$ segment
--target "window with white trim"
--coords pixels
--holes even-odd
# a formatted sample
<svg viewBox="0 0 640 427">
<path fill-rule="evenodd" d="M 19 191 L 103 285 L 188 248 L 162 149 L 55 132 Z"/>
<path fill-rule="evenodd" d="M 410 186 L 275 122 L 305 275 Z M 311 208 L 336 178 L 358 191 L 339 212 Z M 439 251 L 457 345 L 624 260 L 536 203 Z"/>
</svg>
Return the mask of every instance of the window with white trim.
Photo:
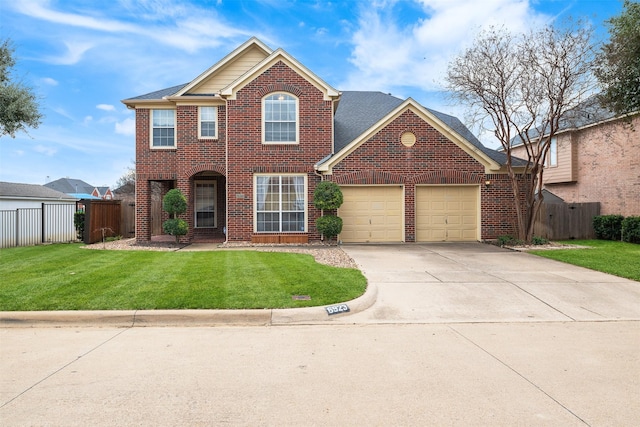
<svg viewBox="0 0 640 427">
<path fill-rule="evenodd" d="M 199 138 L 217 138 L 217 107 L 213 106 L 204 106 L 199 108 Z"/>
<path fill-rule="evenodd" d="M 306 175 L 256 175 L 254 180 L 255 186 L 255 232 L 306 232 L 306 185 Z"/>
<path fill-rule="evenodd" d="M 558 160 L 558 152 L 557 137 L 552 137 L 549 143 L 549 149 L 547 154 L 547 158 L 545 162 L 545 166 L 550 167 L 556 167 Z"/>
<path fill-rule="evenodd" d="M 195 201 L 194 205 L 195 223 L 195 228 L 209 228 L 216 227 L 216 181 L 196 181 L 194 196 Z"/>
<path fill-rule="evenodd" d="M 151 142 L 152 148 L 175 148 L 175 110 L 162 109 L 160 110 L 152 110 L 152 138 Z"/>
<path fill-rule="evenodd" d="M 298 100 L 294 96 L 283 93 L 277 93 L 268 96 L 263 99 L 263 141 L 266 143 L 298 143 Z"/>
</svg>

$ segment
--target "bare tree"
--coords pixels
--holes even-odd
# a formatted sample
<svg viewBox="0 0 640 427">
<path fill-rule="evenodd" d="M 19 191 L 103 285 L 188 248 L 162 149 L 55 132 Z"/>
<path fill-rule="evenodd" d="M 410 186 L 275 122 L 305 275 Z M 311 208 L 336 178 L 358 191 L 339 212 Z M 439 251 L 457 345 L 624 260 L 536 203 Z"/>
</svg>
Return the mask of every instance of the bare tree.
<svg viewBox="0 0 640 427">
<path fill-rule="evenodd" d="M 533 237 L 533 228 L 536 216 L 543 199 L 541 191 L 543 182 L 544 162 L 552 139 L 558 131 L 566 112 L 574 108 L 589 95 L 594 88 L 595 81 L 592 73 L 593 55 L 591 43 L 592 29 L 578 24 L 560 28 L 551 26 L 521 34 L 513 34 L 502 28 L 491 27 L 478 35 L 471 46 L 451 61 L 447 71 L 446 82 L 454 99 L 468 105 L 475 121 L 494 133 L 507 157 L 506 165 L 512 187 L 518 222 L 518 238 L 530 242 Z M 527 157 L 525 167 L 512 154 L 513 145 L 524 145 Z"/>
</svg>

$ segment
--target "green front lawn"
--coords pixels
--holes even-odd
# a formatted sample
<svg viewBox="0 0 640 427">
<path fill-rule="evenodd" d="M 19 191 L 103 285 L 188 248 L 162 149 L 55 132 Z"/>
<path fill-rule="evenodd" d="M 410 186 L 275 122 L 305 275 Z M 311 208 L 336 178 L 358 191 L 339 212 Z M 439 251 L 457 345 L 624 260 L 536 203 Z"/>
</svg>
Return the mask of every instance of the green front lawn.
<svg viewBox="0 0 640 427">
<path fill-rule="evenodd" d="M 638 281 L 640 281 L 640 245 L 622 242 L 601 240 L 572 240 L 557 242 L 561 243 L 588 246 L 588 249 L 531 250 L 530 253 L 544 257 L 595 270 Z"/>
<path fill-rule="evenodd" d="M 76 244 L 56 245 L 0 249 L 0 311 L 77 310 L 187 309 L 220 309 L 281 308 L 326 305 L 350 300 L 361 295 L 366 287 L 366 280 L 359 270 L 332 267 L 316 263 L 312 256 L 301 254 L 249 251 L 172 252 L 87 250 Z M 311 301 L 292 300 L 293 295 L 310 295 Z"/>
</svg>

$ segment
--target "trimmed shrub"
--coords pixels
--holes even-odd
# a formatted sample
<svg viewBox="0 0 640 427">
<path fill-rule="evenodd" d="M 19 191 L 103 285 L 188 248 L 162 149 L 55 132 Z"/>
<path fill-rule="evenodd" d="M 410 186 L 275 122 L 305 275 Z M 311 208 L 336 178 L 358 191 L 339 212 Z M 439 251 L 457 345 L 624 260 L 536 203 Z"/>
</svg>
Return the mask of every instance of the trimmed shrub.
<svg viewBox="0 0 640 427">
<path fill-rule="evenodd" d="M 186 221 L 177 218 L 177 215 L 187 212 L 187 199 L 179 189 L 172 189 L 167 192 L 163 199 L 163 208 L 172 218 L 163 223 L 163 229 L 165 233 L 175 236 L 176 242 L 177 244 L 179 241 L 179 236 L 186 235 L 188 231 L 188 225 Z"/>
<path fill-rule="evenodd" d="M 622 240 L 626 242 L 640 244 L 640 216 L 631 216 L 633 217 L 628 217 L 623 220 L 621 226 Z"/>
<path fill-rule="evenodd" d="M 175 219 L 175 215 L 185 213 L 187 209 L 187 202 L 186 198 L 183 194 L 179 189 L 170 189 L 166 194 L 163 199 L 163 209 L 167 212 Z"/>
<path fill-rule="evenodd" d="M 314 194 L 314 198 L 313 202 L 315 207 L 318 209 L 330 210 L 337 209 L 343 204 L 343 195 L 339 187 L 336 183 L 329 181 L 321 181 L 316 187 Z"/>
<path fill-rule="evenodd" d="M 178 240 L 179 236 L 187 234 L 188 230 L 188 225 L 186 221 L 176 218 L 171 219 L 167 220 L 163 223 L 163 229 L 167 234 L 172 235 L 176 237 L 176 243 Z"/>
<path fill-rule="evenodd" d="M 593 225 L 595 233 L 597 239 L 608 240 L 620 240 L 622 232 L 622 222 L 624 218 L 622 215 L 602 215 L 593 217 Z"/>
<path fill-rule="evenodd" d="M 329 240 L 337 236 L 342 231 L 343 222 L 341 218 L 334 215 L 326 215 L 316 219 L 316 224 L 317 230 L 325 236 Z"/>
</svg>

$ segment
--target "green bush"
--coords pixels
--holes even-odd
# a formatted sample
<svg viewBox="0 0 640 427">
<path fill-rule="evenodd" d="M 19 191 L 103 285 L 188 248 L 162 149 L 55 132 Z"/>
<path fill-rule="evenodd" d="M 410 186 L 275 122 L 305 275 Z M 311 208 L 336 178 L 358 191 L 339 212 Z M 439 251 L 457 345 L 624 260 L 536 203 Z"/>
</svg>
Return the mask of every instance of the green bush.
<svg viewBox="0 0 640 427">
<path fill-rule="evenodd" d="M 622 221 L 621 228 L 622 240 L 626 242 L 640 244 L 640 216 L 632 216 L 626 218 Z"/>
<path fill-rule="evenodd" d="M 545 245 L 549 243 L 549 240 L 545 238 L 538 236 L 533 236 L 532 240 L 532 244 L 535 245 Z"/>
<path fill-rule="evenodd" d="M 624 218 L 622 215 L 602 215 L 593 217 L 593 225 L 595 233 L 597 239 L 606 240 L 615 240 L 617 241 L 621 239 L 622 229 L 622 222 Z"/>
<path fill-rule="evenodd" d="M 187 202 L 186 198 L 183 194 L 179 189 L 170 189 L 163 198 L 163 209 L 173 218 L 175 218 L 175 215 L 185 213 L 187 209 Z"/>
<path fill-rule="evenodd" d="M 172 235 L 176 237 L 176 243 L 178 240 L 179 236 L 187 234 L 188 230 L 188 225 L 186 221 L 176 218 L 171 219 L 167 220 L 163 223 L 163 229 L 167 234 Z"/>
<path fill-rule="evenodd" d="M 341 218 L 334 215 L 326 215 L 316 219 L 316 224 L 317 230 L 325 236 L 329 240 L 337 236 L 342 230 L 343 222 Z"/>
<path fill-rule="evenodd" d="M 497 245 L 501 247 L 506 246 L 518 246 L 524 244 L 524 241 L 516 238 L 510 235 L 505 235 L 503 236 L 499 236 L 497 239 Z"/>
<path fill-rule="evenodd" d="M 80 240 L 84 239 L 85 217 L 85 212 L 81 210 L 80 211 L 76 211 L 74 215 L 74 226 L 76 230 L 77 234 L 77 238 Z"/>
<path fill-rule="evenodd" d="M 314 194 L 314 206 L 318 209 L 323 209 L 330 210 L 337 209 L 343 204 L 343 195 L 338 185 L 330 181 L 321 181 L 316 187 Z"/>
</svg>

